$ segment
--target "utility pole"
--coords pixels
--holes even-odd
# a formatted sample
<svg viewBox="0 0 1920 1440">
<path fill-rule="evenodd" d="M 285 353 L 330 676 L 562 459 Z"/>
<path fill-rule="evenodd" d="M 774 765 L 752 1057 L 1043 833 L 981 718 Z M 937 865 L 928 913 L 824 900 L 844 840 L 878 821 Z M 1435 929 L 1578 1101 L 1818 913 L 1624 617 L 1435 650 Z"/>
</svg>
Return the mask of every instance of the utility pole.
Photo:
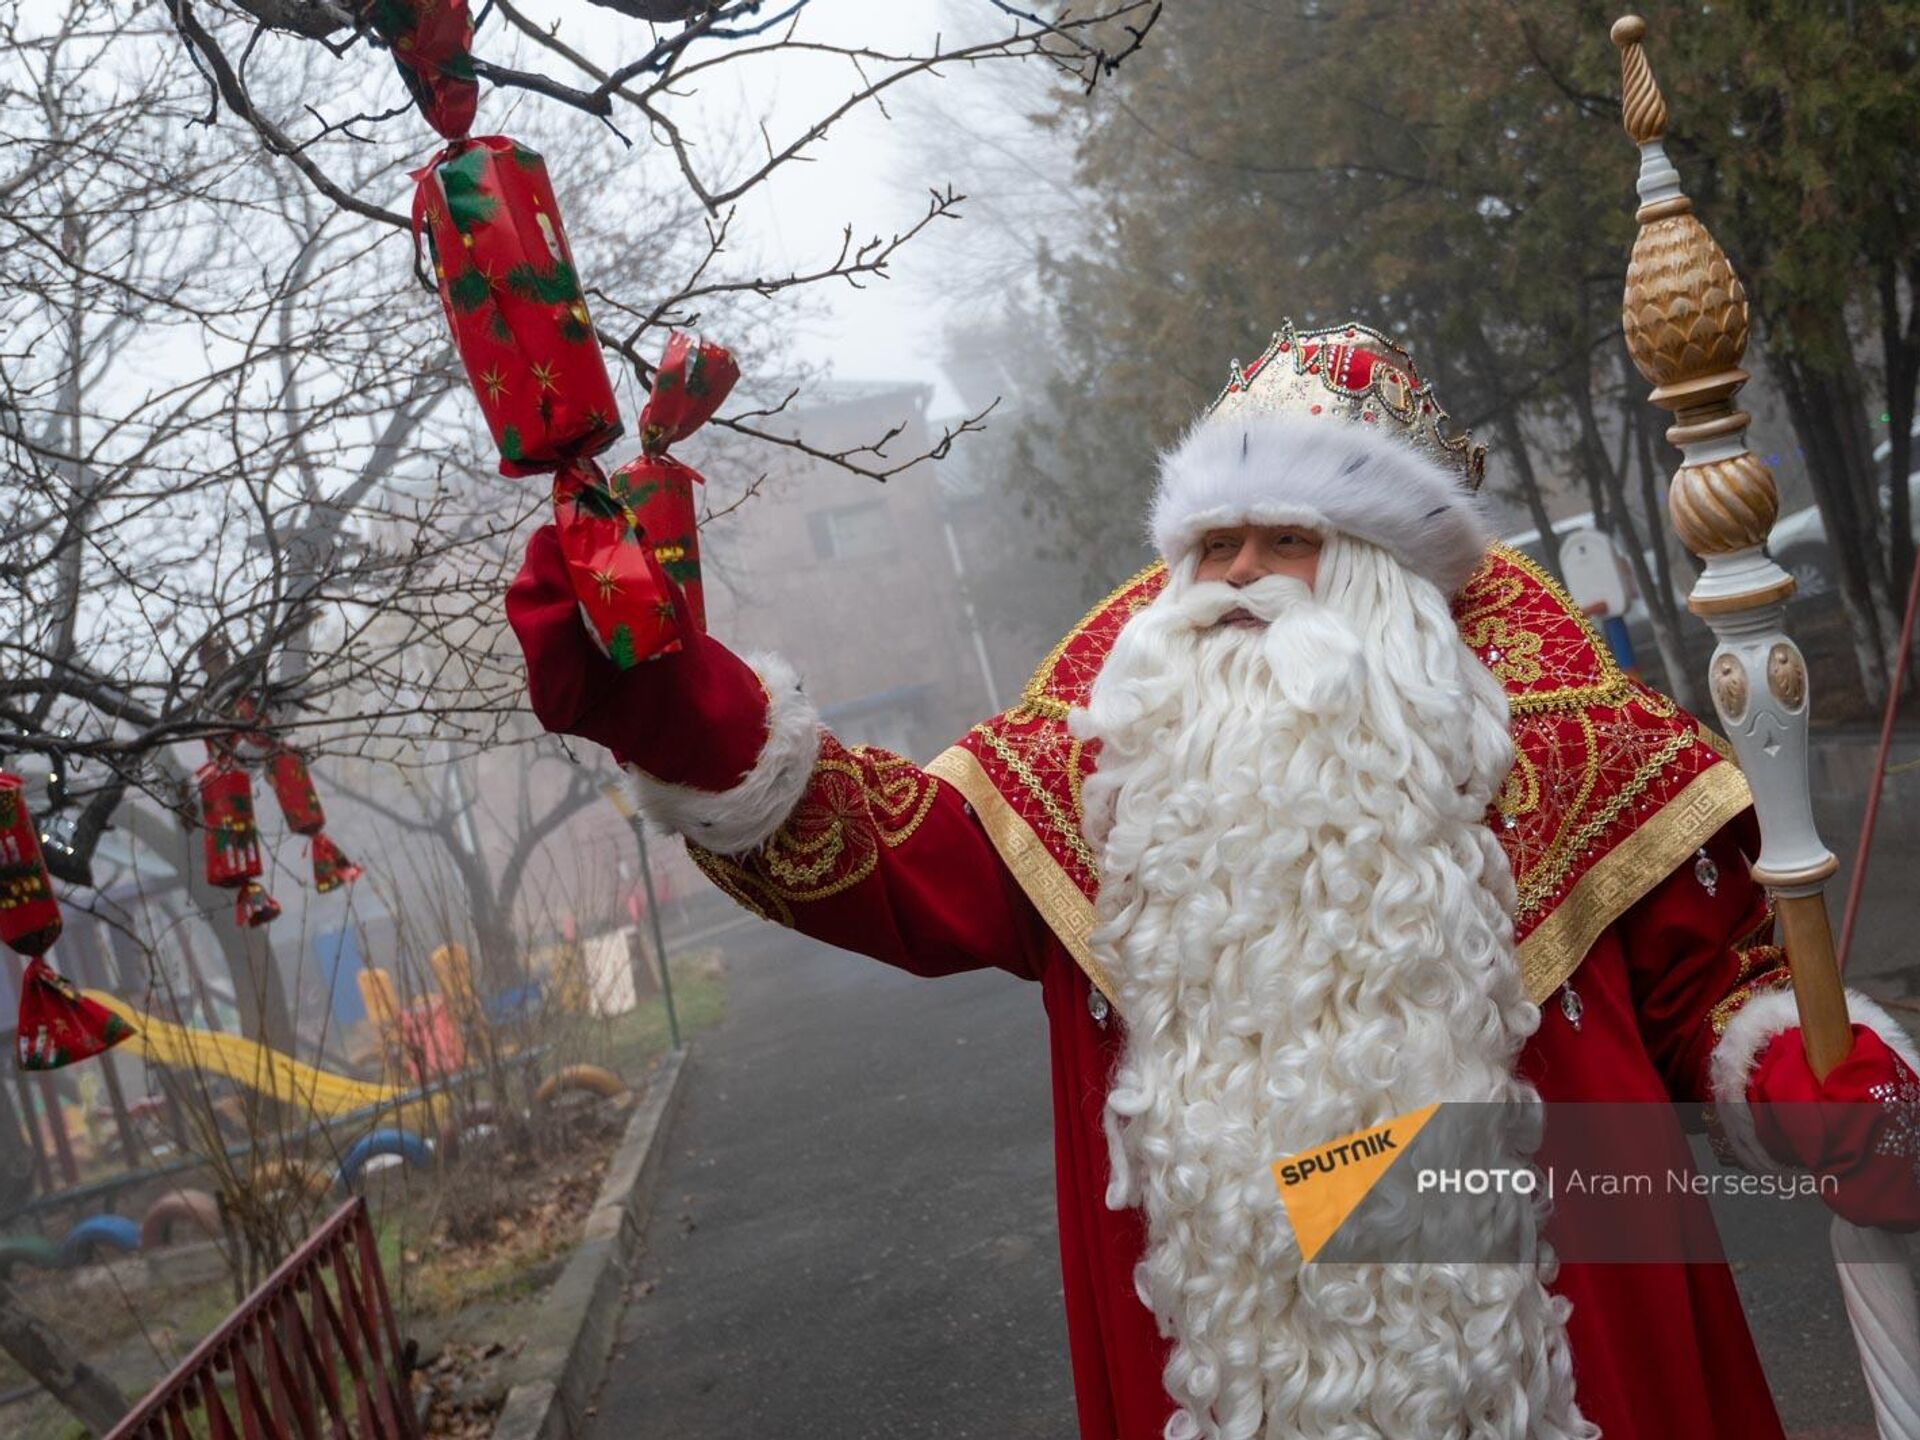
<svg viewBox="0 0 1920 1440">
<path fill-rule="evenodd" d="M 603 792 L 627 822 L 636 842 L 649 918 L 653 935 L 662 997 L 668 1021 L 672 1048 L 677 1051 L 683 1047 L 671 985 L 670 970 L 662 922 L 653 879 L 644 821 L 624 786 L 616 781 L 603 786 Z"/>
</svg>

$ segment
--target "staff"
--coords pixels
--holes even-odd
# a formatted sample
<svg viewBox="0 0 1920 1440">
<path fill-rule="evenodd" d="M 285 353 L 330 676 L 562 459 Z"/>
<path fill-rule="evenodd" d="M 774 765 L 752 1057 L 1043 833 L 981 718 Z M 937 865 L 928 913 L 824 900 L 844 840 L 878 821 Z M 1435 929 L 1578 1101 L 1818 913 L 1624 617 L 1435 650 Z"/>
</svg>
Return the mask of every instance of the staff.
<svg viewBox="0 0 1920 1440">
<path fill-rule="evenodd" d="M 1727 257 L 1695 215 L 1663 146 L 1668 112 L 1642 47 L 1645 20 L 1629 15 L 1615 22 L 1610 35 L 1621 51 L 1624 129 L 1640 150 L 1638 228 L 1623 299 L 1624 333 L 1634 364 L 1654 387 L 1649 398 L 1676 418 L 1666 435 L 1684 454 L 1669 491 L 1670 516 L 1679 539 L 1706 564 L 1687 602 L 1719 640 L 1709 666 L 1709 693 L 1752 789 L 1763 845 L 1753 874 L 1770 889 L 1781 921 L 1808 1063 L 1822 1079 L 1847 1056 L 1852 1036 L 1823 889 L 1838 863 L 1819 837 L 1812 814 L 1807 765 L 1808 687 L 1804 657 L 1784 629 L 1784 612 L 1795 583 L 1763 550 L 1778 512 L 1778 496 L 1771 472 L 1746 445 L 1749 414 L 1734 407 L 1734 397 L 1750 376 L 1741 366 L 1749 336 L 1748 301 Z M 1900 1236 L 1834 1219 L 1831 1239 L 1881 1437 L 1885 1440 L 1920 1440 L 1920 1311 Z"/>
</svg>

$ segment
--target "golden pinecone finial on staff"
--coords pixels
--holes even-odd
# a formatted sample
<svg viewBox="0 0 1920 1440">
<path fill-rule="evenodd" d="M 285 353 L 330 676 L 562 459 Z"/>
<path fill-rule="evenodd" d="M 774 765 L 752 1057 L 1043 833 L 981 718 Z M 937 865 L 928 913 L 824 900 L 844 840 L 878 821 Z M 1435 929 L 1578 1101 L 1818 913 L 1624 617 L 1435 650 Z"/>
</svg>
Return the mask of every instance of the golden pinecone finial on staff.
<svg viewBox="0 0 1920 1440">
<path fill-rule="evenodd" d="M 1726 256 L 1694 214 L 1663 144 L 1668 114 L 1642 45 L 1648 27 L 1638 15 L 1617 20 L 1610 33 L 1622 56 L 1622 105 L 1626 132 L 1641 151 L 1639 226 L 1623 296 L 1623 323 L 1629 351 L 1639 372 L 1655 387 L 1649 398 L 1676 416 L 1667 438 L 1688 453 L 1688 462 L 1675 478 L 1668 502 L 1678 536 L 1695 555 L 1732 554 L 1761 545 L 1777 514 L 1777 494 L 1771 473 L 1744 446 L 1748 416 L 1734 407 L 1733 398 L 1750 376 L 1741 366 L 1750 333 L 1746 293 Z"/>
</svg>

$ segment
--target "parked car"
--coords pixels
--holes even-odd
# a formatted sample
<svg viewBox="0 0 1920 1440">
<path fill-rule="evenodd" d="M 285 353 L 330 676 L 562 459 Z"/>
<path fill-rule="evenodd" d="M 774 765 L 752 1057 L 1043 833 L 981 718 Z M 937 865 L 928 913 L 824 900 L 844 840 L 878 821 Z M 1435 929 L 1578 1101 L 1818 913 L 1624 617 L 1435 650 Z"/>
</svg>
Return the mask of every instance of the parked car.
<svg viewBox="0 0 1920 1440">
<path fill-rule="evenodd" d="M 1536 527 L 1502 537 L 1500 542 L 1520 551 L 1540 565 L 1551 570 L 1541 532 Z M 1552 533 L 1561 540 L 1578 531 L 1597 528 L 1593 511 L 1583 511 L 1553 522 Z M 1630 577 L 1629 587 L 1632 592 L 1624 618 L 1631 624 L 1642 624 L 1650 619 L 1644 599 Z M 1616 539 L 1614 544 L 1623 561 L 1628 561 L 1624 546 Z M 1647 559 L 1649 572 L 1657 574 L 1657 567 L 1651 555 Z"/>
<path fill-rule="evenodd" d="M 1831 546 L 1818 505 L 1805 507 L 1777 519 L 1767 548 L 1776 561 L 1796 579 L 1797 593 L 1808 597 L 1830 593 L 1835 586 Z M 1920 542 L 1920 469 L 1907 476 L 1913 532 L 1916 542 Z M 1892 451 L 1890 441 L 1883 441 L 1872 454 L 1875 465 L 1883 465 Z M 1911 431 L 1916 440 L 1920 440 L 1920 422 Z M 1884 485 L 1880 495 L 1883 505 L 1887 498 Z"/>
</svg>

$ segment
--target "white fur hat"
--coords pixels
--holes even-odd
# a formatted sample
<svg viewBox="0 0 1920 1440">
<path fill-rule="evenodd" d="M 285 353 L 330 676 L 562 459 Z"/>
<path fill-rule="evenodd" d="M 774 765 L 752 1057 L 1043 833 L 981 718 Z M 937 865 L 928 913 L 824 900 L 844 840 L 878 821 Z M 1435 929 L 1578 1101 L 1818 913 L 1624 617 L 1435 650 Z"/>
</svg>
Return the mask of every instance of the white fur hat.
<svg viewBox="0 0 1920 1440">
<path fill-rule="evenodd" d="M 1378 545 L 1452 596 L 1479 567 L 1490 536 L 1475 495 L 1484 465 L 1484 449 L 1448 429 L 1445 413 L 1413 370 L 1411 356 L 1378 332 L 1356 324 L 1300 335 L 1288 323 L 1261 359 L 1234 376 L 1206 415 L 1161 459 L 1150 524 L 1153 542 L 1171 567 L 1210 529 L 1245 523 L 1298 524 L 1345 533 Z"/>
</svg>

